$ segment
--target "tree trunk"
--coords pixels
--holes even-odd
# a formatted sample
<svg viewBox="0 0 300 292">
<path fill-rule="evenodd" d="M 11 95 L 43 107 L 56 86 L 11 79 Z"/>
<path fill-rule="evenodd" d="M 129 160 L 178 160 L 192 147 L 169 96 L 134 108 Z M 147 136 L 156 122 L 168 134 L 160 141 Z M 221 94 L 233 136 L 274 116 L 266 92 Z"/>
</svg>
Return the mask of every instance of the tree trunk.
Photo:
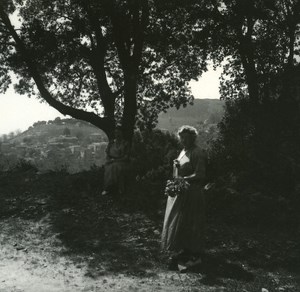
<svg viewBox="0 0 300 292">
<path fill-rule="evenodd" d="M 254 50 L 252 40 L 252 32 L 254 24 L 254 20 L 248 20 L 247 23 L 248 30 L 246 35 L 243 35 L 242 26 L 238 28 L 239 50 L 243 67 L 244 67 L 244 72 L 246 77 L 246 81 L 248 86 L 248 90 L 250 102 L 255 106 L 258 102 L 259 98 L 259 94 L 257 74 L 255 66 L 254 54 Z"/>
<path fill-rule="evenodd" d="M 137 112 L 137 102 L 136 98 L 137 92 L 136 94 L 137 84 L 137 78 L 135 73 L 133 72 L 132 72 L 125 74 L 124 100 L 124 110 L 122 120 L 122 122 L 124 134 L 125 139 L 129 141 L 130 144 L 131 142 L 133 137 L 135 124 L 135 120 Z"/>
</svg>

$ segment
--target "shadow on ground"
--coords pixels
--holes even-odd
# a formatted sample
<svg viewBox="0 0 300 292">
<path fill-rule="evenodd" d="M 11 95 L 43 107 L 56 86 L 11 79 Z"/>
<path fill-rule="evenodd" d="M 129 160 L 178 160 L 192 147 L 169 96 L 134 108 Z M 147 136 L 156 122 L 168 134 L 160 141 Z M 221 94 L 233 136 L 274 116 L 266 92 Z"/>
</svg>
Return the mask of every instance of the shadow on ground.
<svg viewBox="0 0 300 292">
<path fill-rule="evenodd" d="M 61 253 L 70 257 L 75 264 L 87 267 L 86 276 L 94 278 L 110 274 L 119 274 L 131 275 L 143 278 L 153 275 L 159 270 L 166 270 L 166 255 L 162 254 L 159 247 L 160 234 L 163 217 L 163 206 L 146 213 L 138 207 L 143 203 L 143 198 L 106 197 L 100 196 L 102 171 L 100 170 L 71 175 L 64 173 L 52 173 L 40 175 L 30 172 L 25 173 L 1 174 L 0 187 L 0 219 L 15 217 L 38 222 L 45 216 L 50 216 L 51 229 L 60 241 L 63 247 Z M 244 230 L 235 226 L 225 226 L 218 222 L 211 221 L 208 227 L 207 242 L 208 251 L 201 265 L 187 272 L 202 275 L 201 283 L 211 286 L 224 285 L 224 279 L 231 279 L 242 282 L 250 282 L 260 277 L 257 271 L 263 270 L 265 274 L 282 269 L 295 273 L 299 271 L 299 265 L 300 243 L 295 236 L 255 230 Z M 150 206 L 154 208 L 161 205 L 156 203 Z M 135 205 L 135 199 L 140 201 Z"/>
</svg>

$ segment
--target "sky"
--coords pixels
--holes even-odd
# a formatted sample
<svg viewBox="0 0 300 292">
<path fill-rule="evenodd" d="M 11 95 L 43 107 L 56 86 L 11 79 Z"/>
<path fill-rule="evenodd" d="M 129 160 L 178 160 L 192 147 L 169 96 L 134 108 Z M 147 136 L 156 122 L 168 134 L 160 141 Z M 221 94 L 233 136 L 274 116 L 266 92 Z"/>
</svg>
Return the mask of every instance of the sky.
<svg viewBox="0 0 300 292">
<path fill-rule="evenodd" d="M 57 117 L 65 117 L 46 103 L 42 103 L 34 97 L 30 98 L 24 95 L 17 95 L 11 87 L 5 94 L 0 94 L 0 135 L 7 134 L 18 130 L 23 131 L 25 130 L 34 123 L 38 121 L 46 121 L 55 119 Z M 211 68 L 208 72 L 204 73 L 198 81 L 192 81 L 190 84 L 194 98 L 206 98 L 219 99 L 219 79 L 221 72 L 221 67 L 215 71 Z"/>
</svg>

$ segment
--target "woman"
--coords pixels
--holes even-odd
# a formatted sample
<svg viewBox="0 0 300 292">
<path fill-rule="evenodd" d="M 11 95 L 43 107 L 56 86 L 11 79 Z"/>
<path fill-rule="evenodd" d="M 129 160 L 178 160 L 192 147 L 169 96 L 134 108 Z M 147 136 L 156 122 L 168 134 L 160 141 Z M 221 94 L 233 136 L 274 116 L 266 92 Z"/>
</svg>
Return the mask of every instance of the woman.
<svg viewBox="0 0 300 292">
<path fill-rule="evenodd" d="M 200 263 L 204 247 L 205 215 L 205 204 L 203 190 L 205 175 L 205 163 L 206 157 L 204 151 L 199 148 L 196 144 L 197 130 L 190 126 L 183 126 L 178 130 L 178 135 L 183 147 L 183 149 L 175 161 L 175 167 L 179 168 L 173 172 L 174 179 L 185 179 L 190 185 L 185 194 L 173 197 L 169 196 L 167 201 L 162 236 L 162 248 L 173 253 L 169 267 L 172 268 L 177 268 L 178 261 L 183 260 L 191 265 Z"/>
<path fill-rule="evenodd" d="M 123 193 L 125 188 L 125 172 L 126 166 L 129 156 L 129 145 L 127 141 L 123 137 L 122 129 L 119 125 L 115 131 L 115 139 L 109 142 L 106 150 L 107 160 L 104 170 L 104 185 L 102 195 L 107 195 L 110 191 L 114 190 L 119 193 Z"/>
</svg>

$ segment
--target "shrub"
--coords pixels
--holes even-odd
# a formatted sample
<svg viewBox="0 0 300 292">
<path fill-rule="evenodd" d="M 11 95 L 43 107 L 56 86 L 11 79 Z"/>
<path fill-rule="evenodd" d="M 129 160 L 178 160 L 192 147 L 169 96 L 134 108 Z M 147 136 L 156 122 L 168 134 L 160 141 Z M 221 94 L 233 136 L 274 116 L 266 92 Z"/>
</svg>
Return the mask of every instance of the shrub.
<svg viewBox="0 0 300 292">
<path fill-rule="evenodd" d="M 172 162 L 176 157 L 178 153 L 179 147 L 179 143 L 175 135 L 159 130 L 136 132 L 134 136 L 132 148 L 132 163 L 134 174 L 141 179 L 146 179 L 154 181 L 163 179 L 167 179 L 171 175 L 172 171 Z"/>
<path fill-rule="evenodd" d="M 178 141 L 175 135 L 159 130 L 147 131 L 136 132 L 133 139 L 131 161 L 129 185 L 127 200 L 130 207 L 142 208 L 146 211 L 158 210 L 161 203 L 164 198 L 163 193 L 165 184 L 172 174 L 173 159 L 175 159 L 178 153 L 179 147 Z"/>
<path fill-rule="evenodd" d="M 220 136 L 213 146 L 212 153 L 212 164 L 214 171 L 215 177 L 221 176 L 226 177 L 235 176 L 234 187 L 242 191 L 246 189 L 251 189 L 272 197 L 276 198 L 280 196 L 287 198 L 292 194 L 299 181 L 300 163 L 300 135 L 299 130 L 300 122 L 299 111 L 297 106 L 290 104 L 281 105 L 280 101 L 272 101 L 261 103 L 255 108 L 246 100 L 227 101 L 226 108 L 226 113 L 222 121 L 219 126 L 220 130 Z"/>
<path fill-rule="evenodd" d="M 12 167 L 11 171 L 15 171 L 22 172 L 30 171 L 37 172 L 38 170 L 37 168 L 31 161 L 23 159 L 19 159 L 16 164 Z"/>
</svg>

